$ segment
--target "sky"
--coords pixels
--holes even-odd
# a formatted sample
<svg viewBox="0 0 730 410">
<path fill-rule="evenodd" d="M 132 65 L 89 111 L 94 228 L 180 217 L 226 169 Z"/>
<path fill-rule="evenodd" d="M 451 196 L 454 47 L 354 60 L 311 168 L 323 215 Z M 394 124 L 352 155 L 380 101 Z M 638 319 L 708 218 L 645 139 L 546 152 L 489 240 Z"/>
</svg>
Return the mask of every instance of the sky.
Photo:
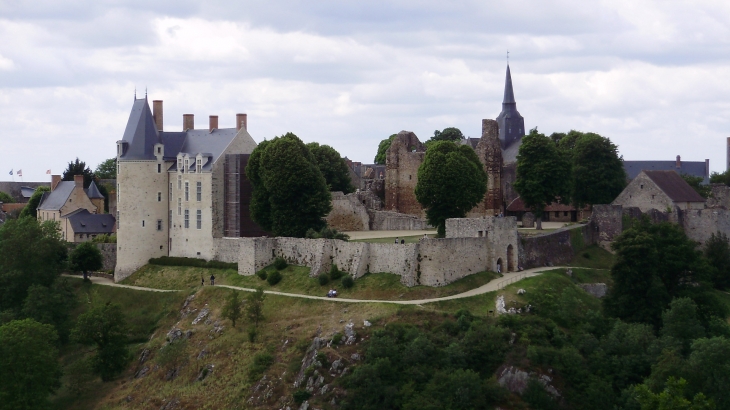
<svg viewBox="0 0 730 410">
<path fill-rule="evenodd" d="M 703 160 L 709 157 L 711 171 L 724 172 L 730 113 L 730 1 L 557 0 L 463 1 L 320 1 L 164 0 L 160 1 L 0 0 L 0 180 L 10 180 L 39 181 L 51 180 L 46 170 L 59 175 L 76 156 L 92 168 L 115 155 L 116 140 L 121 140 L 135 96 L 164 101 L 164 130 L 182 130 L 182 114 L 195 114 L 196 128 L 207 128 L 209 115 L 218 115 L 220 128 L 235 127 L 235 113 L 248 113 L 248 130 L 257 143 L 291 131 L 307 142 L 327 143 L 355 162 L 372 163 L 379 141 L 402 130 L 413 131 L 423 142 L 445 127 L 458 127 L 466 136 L 480 137 L 482 118 L 496 118 L 501 109 L 508 50 L 517 106 L 528 129 L 536 127 L 542 132 L 592 131 L 612 139 L 626 160 Z"/>
</svg>

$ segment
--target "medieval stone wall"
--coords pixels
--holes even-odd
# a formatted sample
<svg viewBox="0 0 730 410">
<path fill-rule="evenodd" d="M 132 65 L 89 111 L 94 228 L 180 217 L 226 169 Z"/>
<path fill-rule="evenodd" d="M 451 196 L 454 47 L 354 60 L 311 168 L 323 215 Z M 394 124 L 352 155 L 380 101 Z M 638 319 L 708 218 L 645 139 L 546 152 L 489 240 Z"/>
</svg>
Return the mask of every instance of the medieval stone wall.
<svg viewBox="0 0 730 410">
<path fill-rule="evenodd" d="M 596 237 L 593 232 L 595 228 L 590 224 L 584 225 L 576 225 L 547 234 L 543 235 L 524 237 L 521 238 L 520 266 L 524 268 L 529 268 L 543 266 L 556 266 L 570 263 L 576 254 L 586 247 L 595 243 Z"/>
<path fill-rule="evenodd" d="M 331 192 L 332 198 L 332 211 L 326 216 L 327 225 L 340 231 L 366 231 L 370 229 L 370 218 L 365 204 L 361 203 L 357 193 L 353 193 L 346 195 L 341 192 Z"/>
<path fill-rule="evenodd" d="M 711 184 L 711 195 L 707 200 L 706 204 L 708 208 L 719 208 L 730 209 L 730 187 L 724 184 Z"/>
<path fill-rule="evenodd" d="M 722 232 L 730 237 L 730 211 L 725 209 L 716 208 L 714 209 L 691 210 L 681 211 L 681 219 L 684 230 L 688 237 L 693 240 L 698 241 L 702 247 L 713 233 Z"/>
<path fill-rule="evenodd" d="M 623 229 L 623 225 L 622 221 L 623 215 L 623 210 L 621 205 L 593 205 L 591 220 L 599 244 L 604 244 L 613 241 L 615 237 L 621 234 Z"/>
<path fill-rule="evenodd" d="M 415 189 L 418 179 L 418 170 L 425 157 L 425 147 L 413 132 L 401 131 L 393 140 L 386 154 L 385 197 L 385 210 L 392 211 L 423 217 L 424 212 L 415 195 Z"/>
<path fill-rule="evenodd" d="M 395 212 L 383 211 L 370 211 L 370 230 L 421 230 L 432 229 L 432 227 L 423 219 L 417 216 L 403 214 Z"/>
</svg>

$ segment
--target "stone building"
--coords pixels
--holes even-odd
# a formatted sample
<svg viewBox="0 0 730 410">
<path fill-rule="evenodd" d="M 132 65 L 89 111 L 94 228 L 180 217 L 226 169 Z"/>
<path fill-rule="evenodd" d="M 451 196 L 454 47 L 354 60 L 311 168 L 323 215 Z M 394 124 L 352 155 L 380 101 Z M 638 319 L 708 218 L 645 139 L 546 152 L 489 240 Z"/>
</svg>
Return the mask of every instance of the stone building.
<svg viewBox="0 0 730 410">
<path fill-rule="evenodd" d="M 675 171 L 641 171 L 612 203 L 612 205 L 621 205 L 625 208 L 635 207 L 644 212 L 654 209 L 661 211 L 672 210 L 676 207 L 681 210 L 697 210 L 704 209 L 706 199 L 701 196 Z"/>
<path fill-rule="evenodd" d="M 163 131 L 163 101 L 154 101 L 152 112 L 146 98 L 135 99 L 123 137 L 117 144 L 117 265 L 115 271 L 115 280 L 123 279 L 154 257 L 173 256 L 213 259 L 216 252 L 214 238 L 263 235 L 263 231 L 250 220 L 249 209 L 252 187 L 245 175 L 245 167 L 251 153 L 257 144 L 247 132 L 247 114 L 236 114 L 236 128 L 218 128 L 218 116 L 210 116 L 207 128 L 195 129 L 193 114 L 183 114 L 183 129 L 179 131 Z"/>
</svg>

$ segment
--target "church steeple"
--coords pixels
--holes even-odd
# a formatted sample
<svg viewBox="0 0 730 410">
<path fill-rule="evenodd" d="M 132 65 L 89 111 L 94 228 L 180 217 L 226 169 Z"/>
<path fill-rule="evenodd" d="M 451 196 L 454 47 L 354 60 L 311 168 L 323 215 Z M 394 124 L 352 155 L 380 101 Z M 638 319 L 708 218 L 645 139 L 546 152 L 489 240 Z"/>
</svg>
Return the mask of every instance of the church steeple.
<svg viewBox="0 0 730 410">
<path fill-rule="evenodd" d="M 503 150 L 505 150 L 521 139 L 525 134 L 524 119 L 517 110 L 515 100 L 510 68 L 508 63 L 506 71 L 504 94 L 502 106 L 502 110 L 497 119 L 499 127 L 499 138 Z"/>
<path fill-rule="evenodd" d="M 515 104 L 515 101 L 513 88 L 510 69 L 509 65 L 507 65 L 505 85 L 503 104 Z"/>
</svg>

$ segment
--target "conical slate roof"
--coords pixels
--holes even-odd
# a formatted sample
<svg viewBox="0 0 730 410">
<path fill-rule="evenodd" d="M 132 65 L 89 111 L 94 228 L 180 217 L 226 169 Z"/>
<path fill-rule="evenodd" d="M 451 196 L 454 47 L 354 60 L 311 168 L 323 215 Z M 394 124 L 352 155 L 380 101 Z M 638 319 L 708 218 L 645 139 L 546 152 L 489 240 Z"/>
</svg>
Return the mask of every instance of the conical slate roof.
<svg viewBox="0 0 730 410">
<path fill-rule="evenodd" d="M 128 143 L 128 148 L 122 158 L 129 160 L 154 160 L 154 145 L 159 142 L 158 132 L 149 106 L 146 98 L 144 99 L 135 99 L 131 113 L 122 139 Z"/>
<path fill-rule="evenodd" d="M 516 103 L 514 96 L 510 68 L 507 64 L 506 75 L 505 86 L 503 104 L 511 104 Z"/>
<path fill-rule="evenodd" d="M 103 196 L 98 189 L 94 181 L 92 181 L 89 187 L 86 191 L 87 195 L 90 199 L 93 199 L 104 198 Z"/>
</svg>

